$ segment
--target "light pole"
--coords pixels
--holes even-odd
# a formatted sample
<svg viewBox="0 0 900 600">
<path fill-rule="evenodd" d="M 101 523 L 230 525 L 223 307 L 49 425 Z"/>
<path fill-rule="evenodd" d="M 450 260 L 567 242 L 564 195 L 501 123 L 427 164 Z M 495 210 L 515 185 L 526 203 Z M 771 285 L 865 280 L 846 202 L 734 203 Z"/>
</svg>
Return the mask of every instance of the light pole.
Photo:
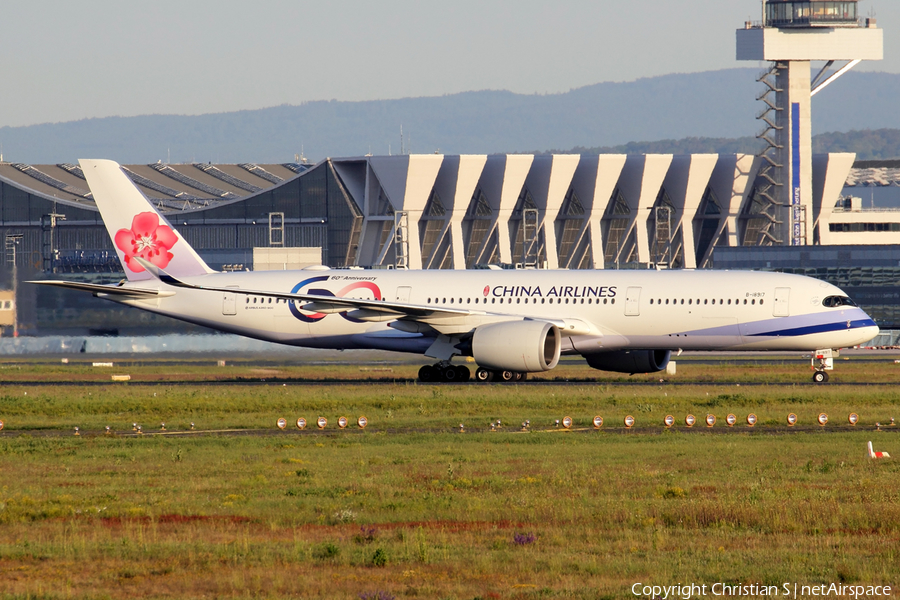
<svg viewBox="0 0 900 600">
<path fill-rule="evenodd" d="M 17 297 L 17 246 L 23 238 L 23 234 L 7 234 L 5 237 L 5 245 L 7 256 L 7 264 L 11 264 L 12 268 L 13 292 L 13 336 L 18 338 L 18 323 L 17 308 L 18 304 Z"/>
</svg>

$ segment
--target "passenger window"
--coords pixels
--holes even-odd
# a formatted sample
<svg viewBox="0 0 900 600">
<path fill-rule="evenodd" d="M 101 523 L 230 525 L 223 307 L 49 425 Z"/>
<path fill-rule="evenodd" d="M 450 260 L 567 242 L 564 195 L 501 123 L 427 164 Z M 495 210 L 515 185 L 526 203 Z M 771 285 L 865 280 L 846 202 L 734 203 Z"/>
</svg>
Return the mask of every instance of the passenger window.
<svg viewBox="0 0 900 600">
<path fill-rule="evenodd" d="M 743 300 L 743 304 L 745 305 L 747 304 L 747 300 L 746 298 Z"/>
<path fill-rule="evenodd" d="M 728 305 L 731 305 L 731 299 L 728 299 Z"/>
<path fill-rule="evenodd" d="M 654 303 L 654 301 L 651 297 L 650 301 L 650 305 L 653 305 Z"/>
<path fill-rule="evenodd" d="M 692 303 L 692 299 L 689 299 L 688 302 L 689 305 L 693 304 Z"/>
<path fill-rule="evenodd" d="M 704 305 L 707 305 L 708 303 L 708 299 L 704 299 Z"/>
<path fill-rule="evenodd" d="M 612 299 L 611 300 L 611 304 L 615 304 L 615 298 L 614 298 Z"/>
<path fill-rule="evenodd" d="M 751 301 L 751 305 L 755 305 L 756 303 L 755 299 L 752 299 Z"/>
</svg>

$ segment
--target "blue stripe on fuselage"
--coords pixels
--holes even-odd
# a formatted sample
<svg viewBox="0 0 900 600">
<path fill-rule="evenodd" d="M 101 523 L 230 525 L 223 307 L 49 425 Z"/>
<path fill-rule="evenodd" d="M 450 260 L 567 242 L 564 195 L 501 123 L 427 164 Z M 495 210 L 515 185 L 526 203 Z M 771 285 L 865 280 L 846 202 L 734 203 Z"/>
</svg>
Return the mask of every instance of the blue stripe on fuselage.
<svg viewBox="0 0 900 600">
<path fill-rule="evenodd" d="M 751 334 L 747 337 L 777 337 L 800 336 L 826 332 L 868 327 L 877 325 L 872 319 L 863 319 L 857 320 L 835 322 L 794 328 L 763 332 Z"/>
</svg>

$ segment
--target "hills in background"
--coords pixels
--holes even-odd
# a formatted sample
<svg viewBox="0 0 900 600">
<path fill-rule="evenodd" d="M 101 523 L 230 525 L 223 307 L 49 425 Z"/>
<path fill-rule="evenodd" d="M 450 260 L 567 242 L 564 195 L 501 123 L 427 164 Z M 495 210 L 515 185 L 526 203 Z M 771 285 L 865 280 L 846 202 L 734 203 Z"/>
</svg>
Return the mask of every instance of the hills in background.
<svg viewBox="0 0 900 600">
<path fill-rule="evenodd" d="M 289 162 L 302 151 L 313 161 L 329 156 L 399 153 L 401 124 L 406 135 L 405 150 L 417 153 L 486 153 L 557 149 L 626 152 L 756 152 L 759 142 L 753 137 L 760 127 L 755 117 L 762 105 L 754 100 L 763 87 L 755 81 L 759 70 L 742 68 L 689 74 L 674 74 L 621 83 L 602 83 L 551 95 L 525 95 L 502 91 L 476 91 L 443 96 L 357 102 L 323 101 L 253 110 L 194 116 L 162 115 L 105 118 L 0 129 L 3 160 L 36 163 L 70 162 L 83 157 L 104 157 L 126 163 L 173 162 Z M 815 151 L 858 150 L 862 159 L 900 156 L 900 127 L 896 98 L 900 97 L 900 74 L 851 72 L 813 99 Z M 633 140 L 664 140 L 657 142 L 637 142 Z"/>
<path fill-rule="evenodd" d="M 621 145 L 584 148 L 577 147 L 566 150 L 552 150 L 544 153 L 565 152 L 591 154 L 611 153 L 634 154 L 666 153 L 677 154 L 704 153 L 757 153 L 764 146 L 754 135 L 736 138 L 703 138 L 693 137 L 674 140 L 663 140 L 648 142 L 631 142 Z M 900 129 L 880 129 L 872 130 L 853 131 L 842 133 L 824 133 L 813 136 L 812 143 L 814 153 L 837 152 L 855 152 L 858 160 L 874 160 L 900 157 Z"/>
</svg>

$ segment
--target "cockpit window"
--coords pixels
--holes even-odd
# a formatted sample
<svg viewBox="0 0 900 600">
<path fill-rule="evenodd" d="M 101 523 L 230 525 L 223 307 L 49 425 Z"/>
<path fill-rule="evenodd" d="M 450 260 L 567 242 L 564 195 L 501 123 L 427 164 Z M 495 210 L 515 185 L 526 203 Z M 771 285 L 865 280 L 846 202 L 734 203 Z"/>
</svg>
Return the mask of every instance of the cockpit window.
<svg viewBox="0 0 900 600">
<path fill-rule="evenodd" d="M 854 307 L 857 306 L 849 297 L 843 296 L 830 296 L 823 299 L 822 304 L 826 307 L 831 307 L 850 306 Z"/>
</svg>

